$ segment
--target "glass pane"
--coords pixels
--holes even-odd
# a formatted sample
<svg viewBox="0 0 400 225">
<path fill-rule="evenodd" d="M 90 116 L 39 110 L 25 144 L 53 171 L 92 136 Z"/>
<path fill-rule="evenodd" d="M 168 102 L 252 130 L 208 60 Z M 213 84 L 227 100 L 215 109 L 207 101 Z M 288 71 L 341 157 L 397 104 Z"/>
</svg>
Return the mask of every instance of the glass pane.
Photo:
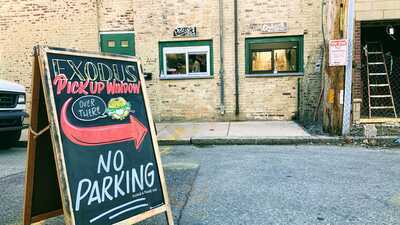
<svg viewBox="0 0 400 225">
<path fill-rule="evenodd" d="M 272 69 L 272 52 L 270 51 L 259 51 L 255 52 L 252 52 L 252 71 L 256 71 L 254 72 L 261 71 L 271 71 Z"/>
<path fill-rule="evenodd" d="M 297 53 L 298 47 L 298 42 L 267 42 L 261 43 L 255 43 L 250 45 L 250 49 L 252 53 L 252 65 L 252 72 L 294 72 L 298 71 Z"/>
<path fill-rule="evenodd" d="M 116 41 L 110 40 L 107 42 L 107 46 L 110 47 L 115 47 L 115 42 Z"/>
<path fill-rule="evenodd" d="M 189 56 L 189 72 L 192 73 L 206 73 L 207 71 L 207 53 L 189 53 L 188 58 Z"/>
<path fill-rule="evenodd" d="M 121 40 L 121 47 L 128 47 L 129 46 L 129 42 L 127 40 L 123 40 L 122 42 Z"/>
<path fill-rule="evenodd" d="M 283 72 L 293 72 L 297 70 L 297 53 L 296 49 L 292 48 L 293 49 L 282 49 L 274 50 L 275 57 L 274 58 L 274 64 L 275 66 L 274 71 Z"/>
<path fill-rule="evenodd" d="M 173 54 L 166 54 L 167 74 L 186 74 L 186 58 L 185 53 L 180 53 L 176 54 L 172 53 Z"/>
</svg>

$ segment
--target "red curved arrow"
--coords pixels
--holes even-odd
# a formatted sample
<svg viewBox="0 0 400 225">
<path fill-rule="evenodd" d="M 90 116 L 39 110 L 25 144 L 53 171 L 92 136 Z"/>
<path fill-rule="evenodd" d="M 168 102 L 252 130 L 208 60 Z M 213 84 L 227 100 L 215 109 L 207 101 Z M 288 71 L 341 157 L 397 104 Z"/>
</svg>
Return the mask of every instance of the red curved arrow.
<svg viewBox="0 0 400 225">
<path fill-rule="evenodd" d="M 61 127 L 65 135 L 70 140 L 74 143 L 79 145 L 86 146 L 95 146 L 122 142 L 134 140 L 135 142 L 135 148 L 138 150 L 144 138 L 148 131 L 148 130 L 139 120 L 132 116 L 130 116 L 130 123 L 126 124 L 121 124 L 105 126 L 89 127 L 78 127 L 70 123 L 67 118 L 67 109 L 69 105 L 73 98 L 69 98 L 62 107 L 61 112 L 60 119 L 61 123 Z"/>
</svg>

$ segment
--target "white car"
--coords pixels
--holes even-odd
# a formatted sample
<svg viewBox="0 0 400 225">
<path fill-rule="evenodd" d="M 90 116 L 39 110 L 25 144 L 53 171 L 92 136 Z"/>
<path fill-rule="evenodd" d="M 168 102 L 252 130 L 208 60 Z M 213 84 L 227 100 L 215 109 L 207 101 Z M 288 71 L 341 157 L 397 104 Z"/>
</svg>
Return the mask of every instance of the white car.
<svg viewBox="0 0 400 225">
<path fill-rule="evenodd" d="M 26 105 L 26 98 L 25 87 L 19 84 L 12 82 L 4 80 L 0 80 L 0 148 L 8 148 L 13 146 L 20 138 L 23 127 L 23 120 L 27 115 L 25 111 Z"/>
</svg>

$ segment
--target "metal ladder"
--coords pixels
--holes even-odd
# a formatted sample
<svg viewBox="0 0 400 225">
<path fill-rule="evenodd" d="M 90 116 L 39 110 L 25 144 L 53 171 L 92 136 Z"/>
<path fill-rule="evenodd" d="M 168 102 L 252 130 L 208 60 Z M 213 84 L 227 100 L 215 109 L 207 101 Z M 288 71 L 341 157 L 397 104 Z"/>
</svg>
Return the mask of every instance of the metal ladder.
<svg viewBox="0 0 400 225">
<path fill-rule="evenodd" d="M 379 42 L 367 42 L 365 49 L 364 47 L 365 52 L 367 67 L 368 92 L 369 114 L 369 118 L 379 110 L 388 110 L 392 111 L 396 119 L 397 115 L 395 106 L 391 87 L 385 58 L 382 44 Z M 378 100 L 382 99 L 384 104 L 373 105 L 374 101 Z M 382 81 L 377 83 L 373 82 L 372 84 L 371 80 Z M 377 60 L 371 60 L 371 58 L 375 59 Z"/>
</svg>

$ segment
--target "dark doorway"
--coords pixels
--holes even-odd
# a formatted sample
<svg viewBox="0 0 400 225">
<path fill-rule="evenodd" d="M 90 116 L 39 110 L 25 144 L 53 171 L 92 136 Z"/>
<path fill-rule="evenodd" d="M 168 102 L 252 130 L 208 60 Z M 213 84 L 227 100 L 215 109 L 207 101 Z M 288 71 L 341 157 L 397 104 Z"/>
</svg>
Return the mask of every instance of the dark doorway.
<svg viewBox="0 0 400 225">
<path fill-rule="evenodd" d="M 400 118 L 400 20 L 391 20 L 389 21 L 373 21 L 361 23 L 361 56 L 362 54 L 361 67 L 362 89 L 363 103 L 361 109 L 361 118 Z"/>
</svg>

